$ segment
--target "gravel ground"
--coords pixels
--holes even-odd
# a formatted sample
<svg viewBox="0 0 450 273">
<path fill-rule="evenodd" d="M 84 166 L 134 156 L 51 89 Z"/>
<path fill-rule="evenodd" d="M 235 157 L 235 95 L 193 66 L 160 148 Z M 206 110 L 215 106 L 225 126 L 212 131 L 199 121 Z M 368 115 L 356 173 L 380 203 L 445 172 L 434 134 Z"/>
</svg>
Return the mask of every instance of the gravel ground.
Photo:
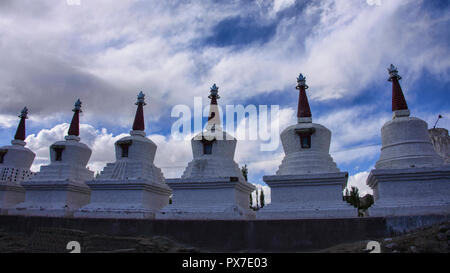
<svg viewBox="0 0 450 273">
<path fill-rule="evenodd" d="M 67 248 L 67 244 L 71 241 L 75 241 L 80 242 L 81 252 L 86 253 L 192 253 L 199 252 L 198 249 L 182 245 L 167 238 L 158 236 L 152 237 L 120 237 L 97 234 L 90 234 L 83 231 L 64 229 L 47 228 L 43 229 L 39 229 L 30 236 L 25 234 L 6 232 L 0 229 L 0 253 L 67 253 L 72 250 Z"/>
</svg>

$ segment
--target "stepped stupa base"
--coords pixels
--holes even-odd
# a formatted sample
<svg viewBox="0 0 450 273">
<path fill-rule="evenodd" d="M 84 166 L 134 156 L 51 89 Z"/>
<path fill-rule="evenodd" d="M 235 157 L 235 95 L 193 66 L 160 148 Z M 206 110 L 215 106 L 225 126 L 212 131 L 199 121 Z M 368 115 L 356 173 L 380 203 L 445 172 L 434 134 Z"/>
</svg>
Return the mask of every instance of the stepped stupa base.
<svg viewBox="0 0 450 273">
<path fill-rule="evenodd" d="M 337 173 L 311 174 L 299 175 L 282 175 L 264 176 L 263 180 L 268 184 L 271 189 L 271 203 L 258 211 L 257 215 L 257 219 L 302 219 L 325 218 L 349 218 L 358 216 L 356 209 L 343 200 L 343 190 L 347 184 L 348 172 L 339 172 Z"/>
<path fill-rule="evenodd" d="M 250 193 L 254 191 L 255 187 L 251 184 L 246 182 L 242 182 L 236 177 L 214 177 L 210 178 L 169 179 L 165 181 L 173 191 L 173 199 L 172 203 L 164 208 L 161 212 L 157 214 L 157 219 L 175 219 L 208 220 L 222 220 L 255 219 L 255 212 L 249 208 L 249 199 Z"/>
<path fill-rule="evenodd" d="M 375 202 L 369 209 L 369 215 L 374 217 L 395 216 L 430 215 L 443 215 L 450 214 L 450 166 L 443 165 L 439 167 L 427 168 L 388 169 L 376 169 L 372 170 L 367 179 L 367 184 L 373 189 Z"/>
<path fill-rule="evenodd" d="M 154 183 L 144 180 L 95 180 L 86 183 L 91 189 L 91 203 L 81 208 L 75 212 L 75 217 L 84 218 L 106 218 L 129 219 L 154 219 L 156 213 L 169 203 L 169 197 L 172 192 L 167 185 L 159 183 Z"/>
<path fill-rule="evenodd" d="M 57 180 L 55 181 L 44 181 L 22 182 L 22 185 L 26 190 L 24 202 L 17 205 L 13 208 L 9 210 L 8 214 L 13 215 L 33 216 L 56 217 L 73 217 L 74 211 L 90 201 L 90 189 L 83 183 L 64 180 Z"/>
<path fill-rule="evenodd" d="M 21 186 L 17 184 L 13 183 L 0 183 L 0 215 L 8 215 L 8 211 L 13 208 L 16 205 L 23 202 L 25 199 L 25 189 Z"/>
</svg>

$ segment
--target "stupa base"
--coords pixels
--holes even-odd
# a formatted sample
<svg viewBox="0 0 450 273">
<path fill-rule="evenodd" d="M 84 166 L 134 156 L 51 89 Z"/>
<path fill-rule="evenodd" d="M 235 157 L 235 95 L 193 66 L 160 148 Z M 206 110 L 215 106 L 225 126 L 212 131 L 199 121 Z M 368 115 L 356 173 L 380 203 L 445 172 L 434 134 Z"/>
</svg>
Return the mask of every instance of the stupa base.
<svg viewBox="0 0 450 273">
<path fill-rule="evenodd" d="M 295 219 L 330 218 L 349 218 L 358 216 L 357 210 L 343 200 L 343 190 L 347 184 L 348 172 L 339 172 L 337 173 L 309 174 L 301 175 L 282 175 L 264 176 L 263 180 L 268 184 L 271 189 L 271 204 L 268 204 L 257 212 L 257 219 Z"/>
<path fill-rule="evenodd" d="M 0 183 L 0 215 L 8 215 L 8 211 L 16 205 L 24 201 L 25 199 L 25 189 L 19 185 L 18 184 L 6 183 Z"/>
<path fill-rule="evenodd" d="M 389 216 L 433 215 L 441 215 L 450 214 L 450 166 L 444 165 L 440 167 L 425 168 L 389 169 L 376 169 L 371 171 L 366 183 L 373 189 L 375 202 L 369 209 L 369 216 Z"/>
<path fill-rule="evenodd" d="M 173 202 L 156 215 L 156 219 L 181 219 L 204 220 L 214 220 L 255 219 L 255 212 L 249 208 L 249 199 L 250 193 L 254 191 L 255 187 L 250 183 L 239 181 L 237 177 L 212 177 L 214 178 L 167 179 L 166 182 L 173 191 Z"/>
<path fill-rule="evenodd" d="M 56 217 L 73 217 L 74 211 L 90 201 L 90 189 L 83 183 L 67 181 L 68 180 L 59 180 L 57 181 L 43 181 L 23 182 L 22 185 L 26 190 L 25 197 L 25 201 L 17 205 L 13 208 L 9 210 L 8 214 L 14 215 L 33 216 Z"/>
<path fill-rule="evenodd" d="M 91 189 L 91 203 L 83 207 L 76 211 L 74 216 L 80 218 L 106 218 L 129 219 L 154 219 L 157 212 L 169 203 L 169 197 L 172 192 L 168 186 L 160 183 L 152 183 L 145 180 L 128 180 L 124 181 L 118 180 L 94 180 L 86 183 Z"/>
</svg>

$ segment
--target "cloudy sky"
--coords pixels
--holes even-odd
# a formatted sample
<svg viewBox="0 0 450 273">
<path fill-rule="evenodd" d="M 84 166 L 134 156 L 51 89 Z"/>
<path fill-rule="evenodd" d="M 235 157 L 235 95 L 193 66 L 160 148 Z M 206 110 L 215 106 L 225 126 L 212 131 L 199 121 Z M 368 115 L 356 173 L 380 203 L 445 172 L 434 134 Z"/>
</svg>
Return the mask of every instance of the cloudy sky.
<svg viewBox="0 0 450 273">
<path fill-rule="evenodd" d="M 398 67 L 402 86 L 412 115 L 422 118 L 432 127 L 439 113 L 443 115 L 438 127 L 450 128 L 450 6 L 447 0 L 343 0 L 305 1 L 301 0 L 209 1 L 79 0 L 80 5 L 73 5 L 77 0 L 50 0 L 44 1 L 1 0 L 0 8 L 0 145 L 9 144 L 18 123 L 17 115 L 24 106 L 28 106 L 30 118 L 27 122 L 27 146 L 37 154 L 33 169 L 38 171 L 40 165 L 48 163 L 48 146 L 66 135 L 75 99 L 82 99 L 81 139 L 94 150 L 88 167 L 99 172 L 107 162 L 114 161 L 113 143 L 129 132 L 134 116 L 136 95 L 141 89 L 146 95 L 145 117 L 147 134 L 158 146 L 155 164 L 162 169 L 166 177 L 179 177 L 192 156 L 189 141 L 177 141 L 170 134 L 171 126 L 176 119 L 170 115 L 173 105 L 183 104 L 193 107 L 193 96 L 202 96 L 206 105 L 210 85 L 217 83 L 221 97 L 219 104 L 280 105 L 280 131 L 295 122 L 298 93 L 295 89 L 297 75 L 301 72 L 307 77 L 308 91 L 314 122 L 320 123 L 333 130 L 331 153 L 341 170 L 350 172 L 350 184 L 359 185 L 364 193 L 364 180 L 379 156 L 381 126 L 391 118 L 391 89 L 386 68 L 393 62 Z M 259 141 L 239 141 L 235 158 L 239 165 L 248 164 L 250 182 L 263 184 L 262 176 L 274 174 L 283 156 L 281 143 L 276 151 L 260 151 Z"/>
</svg>

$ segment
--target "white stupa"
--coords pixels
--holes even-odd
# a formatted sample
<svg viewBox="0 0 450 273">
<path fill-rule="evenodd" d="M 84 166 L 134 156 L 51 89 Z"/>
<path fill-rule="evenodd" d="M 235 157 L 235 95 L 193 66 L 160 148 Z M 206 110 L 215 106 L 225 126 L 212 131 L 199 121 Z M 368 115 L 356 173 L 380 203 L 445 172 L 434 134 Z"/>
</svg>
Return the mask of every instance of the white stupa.
<svg viewBox="0 0 450 273">
<path fill-rule="evenodd" d="M 257 219 L 288 219 L 311 218 L 331 218 L 356 217 L 357 213 L 355 209 L 343 201 L 343 189 L 347 186 L 348 172 L 340 172 L 329 153 L 331 137 L 331 131 L 320 124 L 312 123 L 312 117 L 306 93 L 307 86 L 305 82 L 306 78 L 301 74 L 297 79 L 299 94 L 298 110 L 297 114 L 298 123 L 287 128 L 281 133 L 281 140 L 284 148 L 285 156 L 275 175 L 262 177 L 271 189 L 271 203 L 259 211 L 257 215 Z"/>
<path fill-rule="evenodd" d="M 29 170 L 35 157 L 35 153 L 25 147 L 25 119 L 27 119 L 28 109 L 25 107 L 22 111 L 20 116 L 20 121 L 14 138 L 11 142 L 12 145 L 0 147 L 0 214 L 8 214 L 8 210 L 25 200 L 25 189 L 20 184 L 21 182 L 29 180 L 33 177 L 34 173 Z"/>
<path fill-rule="evenodd" d="M 115 143 L 116 158 L 116 162 L 108 164 L 96 179 L 86 183 L 92 189 L 91 199 L 91 203 L 79 209 L 75 214 L 76 217 L 103 218 L 154 218 L 156 212 L 168 204 L 172 191 L 166 184 L 161 170 L 153 164 L 157 147 L 155 143 L 146 137 L 143 109 L 144 103 L 144 94 L 140 92 L 136 105 L 138 105 L 132 130 L 129 136 L 122 138 Z"/>
<path fill-rule="evenodd" d="M 366 182 L 374 191 L 375 204 L 370 209 L 370 216 L 420 215 L 425 214 L 450 214 L 450 165 L 444 165 L 443 159 L 436 153 L 430 140 L 427 123 L 419 118 L 411 117 L 399 81 L 401 79 L 395 66 L 391 65 L 389 69 L 389 81 L 392 81 L 392 103 L 393 119 L 385 123 L 381 130 L 382 145 L 380 157 Z"/>
<path fill-rule="evenodd" d="M 211 101 L 208 123 L 204 132 L 198 134 L 191 140 L 193 159 L 188 165 L 180 179 L 167 179 L 167 184 L 173 189 L 173 202 L 165 208 L 158 217 L 164 219 L 249 219 L 255 218 L 255 212 L 249 208 L 249 195 L 255 190 L 254 186 L 245 180 L 239 167 L 234 160 L 235 151 L 237 140 L 222 130 L 217 102 L 220 97 L 218 93 L 218 87 L 214 84 L 211 88 L 209 97 Z"/>
<path fill-rule="evenodd" d="M 31 180 L 23 182 L 22 185 L 26 190 L 25 201 L 17 205 L 14 210 L 10 210 L 11 214 L 34 216 L 62 216 L 71 217 L 76 209 L 88 203 L 90 199 L 90 190 L 84 182 L 93 178 L 94 173 L 88 169 L 86 167 L 91 155 L 91 149 L 85 144 L 80 142 L 79 133 L 79 114 L 81 111 L 81 102 L 79 99 L 75 104 L 73 118 L 68 133 L 64 141 L 58 141 L 50 146 L 50 165 L 41 166 L 40 171 Z"/>
</svg>

